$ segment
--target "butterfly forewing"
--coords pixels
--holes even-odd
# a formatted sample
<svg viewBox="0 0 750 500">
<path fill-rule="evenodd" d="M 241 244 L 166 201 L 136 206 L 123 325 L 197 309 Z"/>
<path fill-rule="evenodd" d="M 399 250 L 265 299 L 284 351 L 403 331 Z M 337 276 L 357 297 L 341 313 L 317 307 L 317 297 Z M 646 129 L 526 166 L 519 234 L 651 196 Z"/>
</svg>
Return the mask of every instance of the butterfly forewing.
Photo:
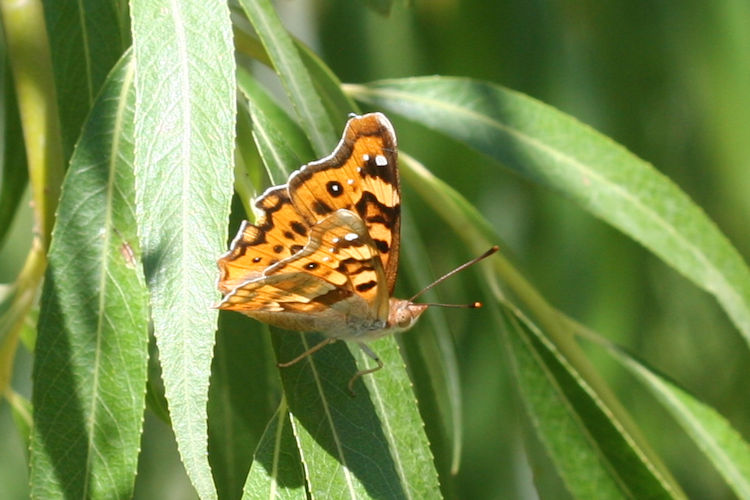
<svg viewBox="0 0 750 500">
<path fill-rule="evenodd" d="M 397 164 L 397 145 L 394 131 L 389 121 L 379 112 L 349 119 L 341 142 L 329 157 L 307 164 L 290 177 L 288 185 L 289 193 L 294 206 L 310 225 L 336 210 L 345 209 L 356 213 L 365 222 L 370 237 L 376 248 L 383 266 L 388 294 L 392 292 L 396 278 L 398 264 L 400 220 L 400 191 Z"/>
<path fill-rule="evenodd" d="M 308 243 L 309 227 L 305 219 L 299 214 L 290 200 L 287 187 L 283 185 L 270 188 L 255 202 L 255 206 L 262 212 L 255 226 L 245 221 L 232 243 L 229 251 L 217 261 L 220 269 L 219 288 L 223 293 L 228 293 L 236 287 L 252 278 L 260 276 L 263 270 L 279 261 L 299 252 Z"/>
</svg>

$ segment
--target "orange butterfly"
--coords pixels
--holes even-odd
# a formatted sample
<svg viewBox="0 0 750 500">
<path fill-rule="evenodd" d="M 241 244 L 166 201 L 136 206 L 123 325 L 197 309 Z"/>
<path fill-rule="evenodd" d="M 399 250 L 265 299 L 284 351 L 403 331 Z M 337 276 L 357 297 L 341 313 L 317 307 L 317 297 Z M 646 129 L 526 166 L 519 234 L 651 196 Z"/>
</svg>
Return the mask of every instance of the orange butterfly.
<svg viewBox="0 0 750 500">
<path fill-rule="evenodd" d="M 380 112 L 359 116 L 353 115 L 347 123 L 342 139 L 331 155 L 303 166 L 289 177 L 287 184 L 269 188 L 254 203 L 263 213 L 254 226 L 245 220 L 229 249 L 218 261 L 220 272 L 218 287 L 224 296 L 217 308 L 237 311 L 274 326 L 289 330 L 322 332 L 328 338 L 294 359 L 278 366 L 289 366 L 336 340 L 357 341 L 367 355 L 377 362 L 377 367 L 357 372 L 347 384 L 351 393 L 356 378 L 382 368 L 382 361 L 364 342 L 410 328 L 430 304 L 413 303 L 418 295 L 408 300 L 392 298 L 399 260 L 401 199 L 397 163 L 397 146 L 395 132 L 389 120 Z M 428 287 L 424 291 L 456 272 L 497 251 L 494 246 L 490 251 L 456 269 Z M 479 302 L 468 307 L 479 307 Z"/>
</svg>

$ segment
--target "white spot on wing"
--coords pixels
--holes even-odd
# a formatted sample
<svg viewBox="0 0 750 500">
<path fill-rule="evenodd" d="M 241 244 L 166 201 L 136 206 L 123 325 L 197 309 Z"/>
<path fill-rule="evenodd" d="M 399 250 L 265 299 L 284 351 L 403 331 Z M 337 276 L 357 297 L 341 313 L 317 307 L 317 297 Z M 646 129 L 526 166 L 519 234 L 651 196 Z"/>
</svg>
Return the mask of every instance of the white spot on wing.
<svg viewBox="0 0 750 500">
<path fill-rule="evenodd" d="M 354 182 L 354 180 L 352 179 L 348 179 L 347 182 L 348 185 L 352 185 Z"/>
<path fill-rule="evenodd" d="M 363 161 L 368 162 L 370 158 L 369 154 L 364 154 L 362 157 Z"/>
<path fill-rule="evenodd" d="M 389 163 L 388 162 L 385 156 L 381 155 L 377 155 L 375 158 L 375 162 L 377 166 L 383 167 L 387 165 Z"/>
<path fill-rule="evenodd" d="M 358 237 L 359 236 L 355 233 L 347 233 L 344 237 L 345 240 L 348 241 L 353 241 L 357 239 Z"/>
<path fill-rule="evenodd" d="M 340 240 L 340 238 L 338 237 L 334 237 L 333 236 L 332 241 L 334 244 L 339 242 Z"/>
</svg>

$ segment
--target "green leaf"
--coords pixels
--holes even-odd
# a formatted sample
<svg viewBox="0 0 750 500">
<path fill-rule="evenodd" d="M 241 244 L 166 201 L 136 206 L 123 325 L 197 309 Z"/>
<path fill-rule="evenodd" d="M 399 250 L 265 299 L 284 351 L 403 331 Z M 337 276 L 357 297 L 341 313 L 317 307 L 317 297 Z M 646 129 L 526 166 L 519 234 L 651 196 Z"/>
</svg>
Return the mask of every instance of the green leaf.
<svg viewBox="0 0 750 500">
<path fill-rule="evenodd" d="M 266 0 L 240 0 L 240 3 L 258 34 L 277 72 L 301 123 L 316 153 L 320 156 L 328 154 L 336 139 L 336 135 L 331 121 L 314 87 L 310 76 L 302 61 L 295 45 L 281 23 L 270 2 Z"/>
<path fill-rule="evenodd" d="M 69 155 L 78 136 L 82 125 L 108 73 L 130 44 L 127 4 L 121 1 L 105 0 L 82 2 L 61 2 L 54 0 L 44 0 L 44 12 L 52 55 L 65 159 Z"/>
<path fill-rule="evenodd" d="M 309 158 L 313 155 L 306 137 L 298 125 L 275 103 L 252 75 L 244 68 L 238 68 L 238 86 L 247 98 L 249 114 L 252 122 L 252 136 L 272 185 L 284 184 L 289 174 L 304 163 L 300 160 L 299 153 L 303 154 L 305 158 Z M 261 193 L 260 186 L 255 186 Z"/>
<path fill-rule="evenodd" d="M 283 399 L 281 405 L 269 423 L 256 450 L 251 468 L 243 492 L 243 498 L 249 500 L 261 498 L 279 499 L 307 499 L 304 472 L 291 426 L 291 416 Z"/>
<path fill-rule="evenodd" d="M 661 376 L 624 351 L 607 346 L 609 352 L 624 366 L 643 383 L 643 384 L 672 415 L 677 422 L 708 458 L 739 498 L 750 498 L 750 446 L 728 421 L 712 408 L 699 400 L 680 387 Z"/>
<path fill-rule="evenodd" d="M 281 369 L 282 380 L 293 418 L 292 423 L 301 458 L 305 465 L 309 491 L 313 497 L 328 498 L 440 498 L 440 489 L 430 450 L 416 406 L 406 371 L 393 338 L 385 338 L 371 344 L 385 365 L 382 370 L 363 377 L 354 386 L 357 395 L 353 398 L 348 394 L 347 383 L 358 369 L 345 346 L 340 343 L 331 345 L 289 367 Z M 278 332 L 273 338 L 279 361 L 288 361 L 323 339 L 319 336 Z M 359 369 L 373 366 L 374 362 L 359 352 L 358 359 Z"/>
<path fill-rule="evenodd" d="M 656 468 L 647 458 L 565 357 L 530 323 L 517 312 L 500 303 L 505 344 L 508 350 L 511 370 L 519 386 L 521 398 L 532 423 L 570 493 L 577 498 L 677 498 L 685 496 L 670 479 L 659 476 Z"/>
<path fill-rule="evenodd" d="M 133 209 L 132 134 L 134 93 L 133 89 L 134 65 L 126 57 L 113 71 L 93 109 L 74 152 L 64 184 L 50 250 L 42 300 L 33 377 L 33 425 L 31 451 L 31 489 L 33 497 L 123 498 L 132 496 L 138 456 L 144 405 L 147 357 L 148 313 L 146 289 L 138 263 L 139 253 Z"/>
<path fill-rule="evenodd" d="M 207 457 L 207 399 L 217 313 L 212 307 L 218 300 L 216 259 L 226 250 L 226 227 L 231 197 L 235 104 L 234 60 L 228 9 L 225 4 L 188 0 L 166 3 L 150 0 L 135 0 L 131 3 L 136 67 L 135 165 L 138 226 L 144 254 L 144 267 L 151 296 L 152 316 L 171 419 L 181 457 L 194 487 L 203 499 L 216 498 L 216 493 Z"/>
<path fill-rule="evenodd" d="M 568 196 L 587 210 L 641 243 L 696 284 L 713 294 L 750 345 L 750 271 L 740 255 L 704 212 L 675 185 L 650 165 L 595 131 L 558 111 L 526 96 L 489 83 L 457 78 L 427 77 L 377 82 L 367 86 L 350 86 L 349 90 L 356 98 L 401 114 L 439 131 L 497 160 L 517 172 Z"/>
</svg>

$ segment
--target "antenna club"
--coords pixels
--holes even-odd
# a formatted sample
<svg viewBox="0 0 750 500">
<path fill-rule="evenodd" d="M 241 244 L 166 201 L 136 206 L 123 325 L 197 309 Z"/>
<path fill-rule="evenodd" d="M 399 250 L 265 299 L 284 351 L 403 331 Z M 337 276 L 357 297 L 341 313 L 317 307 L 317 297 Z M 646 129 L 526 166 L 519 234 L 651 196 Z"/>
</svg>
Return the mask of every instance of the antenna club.
<svg viewBox="0 0 750 500">
<path fill-rule="evenodd" d="M 470 303 L 470 308 L 480 308 L 483 306 L 482 302 L 477 301 L 471 304 Z"/>
</svg>

